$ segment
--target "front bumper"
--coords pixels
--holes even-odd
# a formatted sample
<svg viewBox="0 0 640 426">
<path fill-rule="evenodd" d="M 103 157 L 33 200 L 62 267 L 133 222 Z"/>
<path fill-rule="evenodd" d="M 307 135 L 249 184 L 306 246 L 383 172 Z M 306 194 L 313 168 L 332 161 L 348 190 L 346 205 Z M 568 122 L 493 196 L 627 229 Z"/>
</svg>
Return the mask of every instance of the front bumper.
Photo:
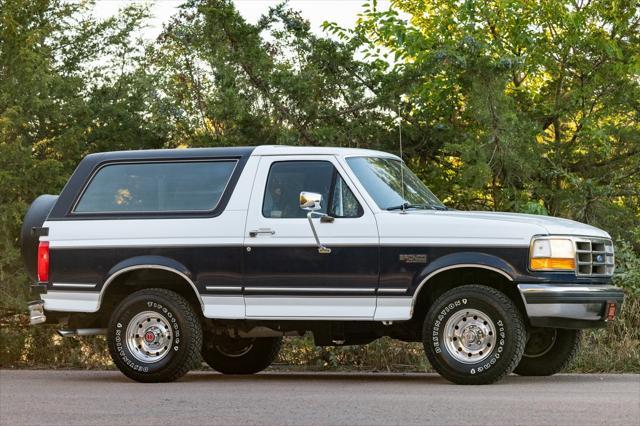
<svg viewBox="0 0 640 426">
<path fill-rule="evenodd" d="M 518 287 L 524 303 L 527 315 L 532 326 L 539 327 L 570 328 L 576 329 L 581 328 L 596 328 L 605 326 L 607 321 L 613 320 L 619 313 L 624 297 L 623 290 L 611 285 L 550 284 L 533 284 L 521 283 Z"/>
</svg>

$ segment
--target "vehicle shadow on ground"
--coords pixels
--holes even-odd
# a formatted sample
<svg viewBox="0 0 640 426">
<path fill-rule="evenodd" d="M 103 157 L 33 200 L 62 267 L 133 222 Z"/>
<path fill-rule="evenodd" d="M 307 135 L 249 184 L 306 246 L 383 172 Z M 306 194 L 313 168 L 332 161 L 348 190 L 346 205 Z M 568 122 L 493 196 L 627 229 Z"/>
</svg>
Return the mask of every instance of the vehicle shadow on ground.
<svg viewBox="0 0 640 426">
<path fill-rule="evenodd" d="M 351 383 L 363 382 L 370 383 L 382 382 L 389 383 L 437 385 L 456 386 L 434 373 L 406 373 L 336 372 L 265 372 L 253 375 L 225 375 L 212 371 L 193 371 L 175 383 L 210 383 L 214 384 L 229 383 L 245 383 L 309 382 L 313 381 L 320 382 Z M 551 377 L 523 377 L 515 375 L 510 375 L 492 386 L 499 386 L 520 385 L 528 383 L 534 384 L 542 382 L 565 383 L 579 383 L 593 379 L 594 375 L 558 375 Z M 89 381 L 119 383 L 136 383 L 118 372 L 114 371 L 103 371 L 96 374 L 89 374 L 78 377 L 74 377 L 73 380 L 85 382 Z"/>
</svg>

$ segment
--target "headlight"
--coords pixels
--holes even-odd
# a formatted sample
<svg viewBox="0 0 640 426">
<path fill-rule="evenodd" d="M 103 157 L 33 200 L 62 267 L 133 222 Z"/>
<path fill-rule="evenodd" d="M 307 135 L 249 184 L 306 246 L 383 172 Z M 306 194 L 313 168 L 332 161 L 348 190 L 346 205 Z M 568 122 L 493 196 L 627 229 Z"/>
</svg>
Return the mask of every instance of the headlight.
<svg viewBox="0 0 640 426">
<path fill-rule="evenodd" d="M 534 239 L 531 245 L 530 256 L 530 269 L 538 271 L 575 271 L 575 249 L 573 241 L 565 238 L 542 238 L 540 239 Z"/>
</svg>

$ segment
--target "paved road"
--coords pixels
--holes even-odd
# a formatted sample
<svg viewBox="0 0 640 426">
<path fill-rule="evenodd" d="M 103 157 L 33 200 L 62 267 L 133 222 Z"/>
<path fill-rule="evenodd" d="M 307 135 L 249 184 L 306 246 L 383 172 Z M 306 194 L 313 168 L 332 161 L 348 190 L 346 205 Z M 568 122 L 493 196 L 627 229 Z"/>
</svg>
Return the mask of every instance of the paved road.
<svg viewBox="0 0 640 426">
<path fill-rule="evenodd" d="M 148 385 L 131 382 L 116 371 L 21 371 L 1 370 L 0 375 L 0 425 L 104 425 L 137 426 L 141 425 L 242 424 L 297 425 L 301 424 L 402 425 L 448 424 L 453 425 L 533 425 L 556 424 L 583 425 L 640 425 L 640 375 L 560 375 L 549 378 L 526 378 L 511 376 L 499 384 L 487 386 L 454 386 L 435 375 L 425 374 L 266 373 L 247 377 L 224 376 L 211 372 L 193 372 L 177 383 Z"/>
</svg>

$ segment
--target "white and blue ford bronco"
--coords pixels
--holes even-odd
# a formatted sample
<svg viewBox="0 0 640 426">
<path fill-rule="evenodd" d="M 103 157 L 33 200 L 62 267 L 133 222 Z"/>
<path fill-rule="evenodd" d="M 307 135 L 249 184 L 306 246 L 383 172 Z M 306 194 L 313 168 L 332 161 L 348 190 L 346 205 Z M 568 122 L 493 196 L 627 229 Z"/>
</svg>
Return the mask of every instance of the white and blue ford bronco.
<svg viewBox="0 0 640 426">
<path fill-rule="evenodd" d="M 493 383 L 512 372 L 522 375 L 552 375 L 566 366 L 579 350 L 580 329 L 601 327 L 618 315 L 624 292 L 610 284 L 614 268 L 614 248 L 608 232 L 581 223 L 551 217 L 505 213 L 466 212 L 449 209 L 394 155 L 372 150 L 276 146 L 113 152 L 88 155 L 79 165 L 59 196 L 44 195 L 35 200 L 25 218 L 22 233 L 23 257 L 32 280 L 31 324 L 58 322 L 63 336 L 105 334 L 114 363 L 127 376 L 142 383 L 177 380 L 204 359 L 213 369 L 226 374 L 251 374 L 265 369 L 277 356 L 283 336 L 298 336 L 311 331 L 317 345 L 360 345 L 384 336 L 411 342 L 422 341 L 429 362 L 445 378 L 460 385 Z"/>
</svg>

